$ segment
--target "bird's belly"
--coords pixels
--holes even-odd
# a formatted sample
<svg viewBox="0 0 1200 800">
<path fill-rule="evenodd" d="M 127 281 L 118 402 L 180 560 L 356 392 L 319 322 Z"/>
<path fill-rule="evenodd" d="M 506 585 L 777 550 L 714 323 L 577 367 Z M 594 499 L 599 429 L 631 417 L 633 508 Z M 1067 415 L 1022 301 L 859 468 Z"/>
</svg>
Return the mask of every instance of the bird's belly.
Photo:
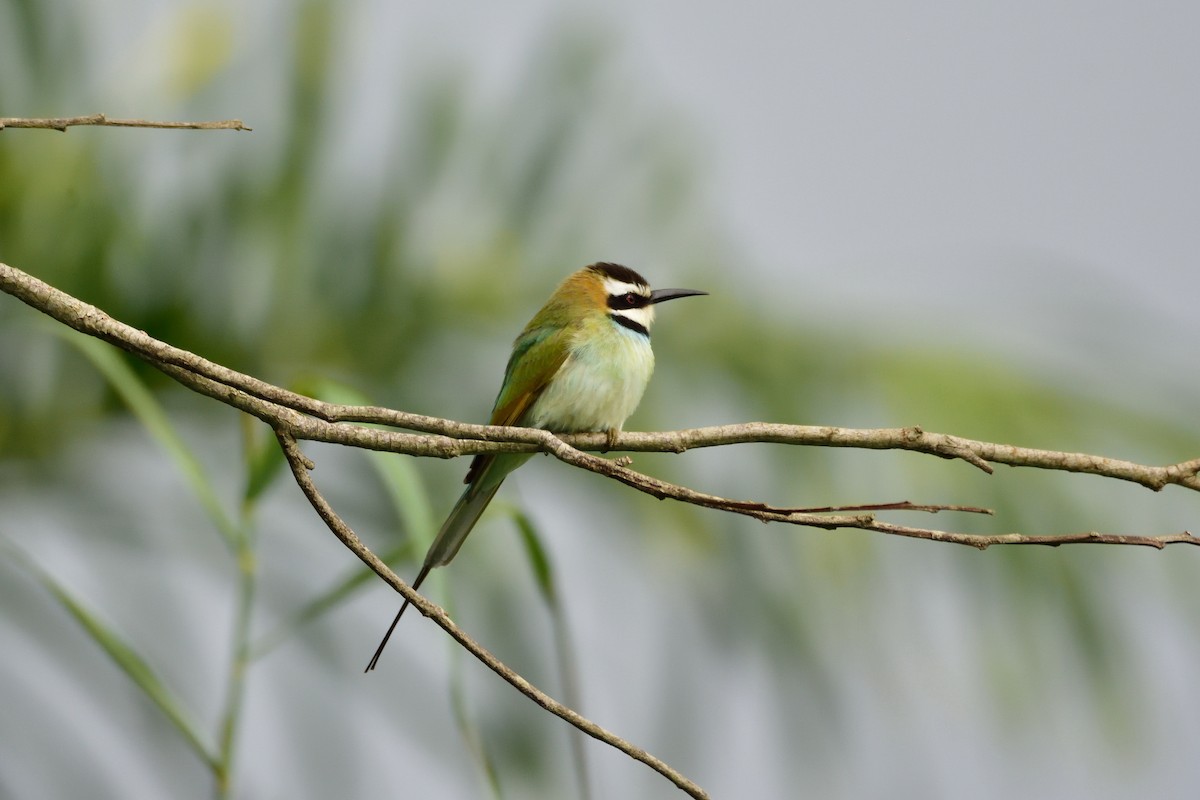
<svg viewBox="0 0 1200 800">
<path fill-rule="evenodd" d="M 653 371 L 654 358 L 648 339 L 634 332 L 620 331 L 595 343 L 575 346 L 567 360 L 531 408 L 525 424 L 554 431 L 569 432 L 620 430 L 624 422 L 636 408 Z"/>
</svg>

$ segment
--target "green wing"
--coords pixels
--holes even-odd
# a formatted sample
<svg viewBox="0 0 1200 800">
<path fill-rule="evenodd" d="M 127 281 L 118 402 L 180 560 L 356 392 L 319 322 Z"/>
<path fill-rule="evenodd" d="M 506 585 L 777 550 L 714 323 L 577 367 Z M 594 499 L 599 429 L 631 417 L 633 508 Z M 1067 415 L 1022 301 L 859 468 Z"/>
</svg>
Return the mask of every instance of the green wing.
<svg viewBox="0 0 1200 800">
<path fill-rule="evenodd" d="M 526 333 L 516 342 L 506 368 L 504 382 L 494 405 L 491 421 L 492 425 L 520 425 L 525 413 L 565 362 L 568 354 L 567 331 L 562 328 L 540 328 Z"/>
<path fill-rule="evenodd" d="M 568 331 L 561 327 L 542 327 L 524 331 L 516 342 L 505 371 L 504 381 L 495 403 L 490 421 L 492 425 L 521 425 L 527 411 L 541 394 L 568 357 Z M 479 455 L 474 458 L 464 481 L 469 484 L 474 482 L 497 457 L 490 455 Z"/>
</svg>

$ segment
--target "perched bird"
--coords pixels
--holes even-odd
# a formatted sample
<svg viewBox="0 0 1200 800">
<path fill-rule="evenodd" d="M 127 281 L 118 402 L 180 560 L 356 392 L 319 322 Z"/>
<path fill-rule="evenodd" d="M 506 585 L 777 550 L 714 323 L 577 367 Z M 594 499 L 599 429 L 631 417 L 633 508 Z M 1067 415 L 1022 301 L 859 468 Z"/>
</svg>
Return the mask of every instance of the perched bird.
<svg viewBox="0 0 1200 800">
<path fill-rule="evenodd" d="M 653 372 L 654 360 L 649 333 L 655 314 L 654 305 L 672 299 L 708 293 L 689 289 L 651 290 L 646 280 L 632 269 L 612 263 L 595 263 L 576 272 L 564 280 L 515 341 L 491 418 L 491 425 L 522 426 L 566 433 L 606 431 L 611 443 L 637 405 Z M 433 541 L 412 587 L 417 590 L 432 568 L 449 564 L 508 474 L 527 461 L 532 453 L 475 455 L 464 482 L 468 485 Z M 406 599 L 365 670 L 373 670 L 394 629 L 409 604 Z"/>
</svg>

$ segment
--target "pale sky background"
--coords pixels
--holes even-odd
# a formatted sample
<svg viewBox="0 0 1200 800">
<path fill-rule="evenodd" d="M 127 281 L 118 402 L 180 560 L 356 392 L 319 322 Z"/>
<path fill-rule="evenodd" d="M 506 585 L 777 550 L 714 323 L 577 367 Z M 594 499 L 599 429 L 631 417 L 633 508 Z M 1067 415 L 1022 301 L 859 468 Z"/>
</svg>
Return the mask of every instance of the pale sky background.
<svg viewBox="0 0 1200 800">
<path fill-rule="evenodd" d="M 494 102 L 525 75 L 531 51 L 556 27 L 581 20 L 612 37 L 614 69 L 627 77 L 637 101 L 656 100 L 680 121 L 684 147 L 699 154 L 704 187 L 744 263 L 745 290 L 785 306 L 812 297 L 804 313 L 846 314 L 852 305 L 859 325 L 863 304 L 887 322 L 905 320 L 903 334 L 922 330 L 913 307 L 935 307 L 961 336 L 1029 356 L 1036 345 L 1077 358 L 1112 347 L 1166 367 L 1191 352 L 1187 336 L 1200 283 L 1195 257 L 1200 241 L 1200 118 L 1195 97 L 1200 80 L 1200 6 L 1179 2 L 952 3 L 631 2 L 395 3 L 368 0 L 343 23 L 353 56 L 337 63 L 345 107 L 358 116 L 345 135 L 358 144 L 383 131 L 372 120 L 394 118 L 402 92 L 448 64 L 464 65 L 481 103 Z M 105 91 L 133 105 L 160 78 L 162 51 L 148 44 L 178 24 L 180 5 L 162 0 L 143 6 L 141 30 L 95 7 L 97 26 L 108 30 L 114 55 L 95 78 Z M 249 8 L 231 7 L 238 44 L 259 47 L 277 37 L 278 18 L 266 3 Z M 1082 332 L 1054 319 L 1064 303 L 1093 310 L 1096 328 Z M 344 168 L 372 175 L 371 146 L 346 148 Z M 269 95 L 271 76 L 249 72 L 247 86 Z"/>
<path fill-rule="evenodd" d="M 936 306 L 967 337 L 1003 347 L 1078 345 L 1118 346 L 1169 362 L 1191 352 L 1185 338 L 1200 285 L 1196 259 L 1200 205 L 1200 127 L 1195 98 L 1200 79 L 1200 7 L 1187 3 L 786 3 L 573 3 L 580 14 L 614 33 L 621 67 L 678 111 L 701 147 L 711 195 L 746 261 L 748 291 L 785 286 L 793 293 L 823 296 L 827 314 L 863 302 L 886 317 L 912 319 L 912 304 Z M 369 24 L 390 42 L 409 40 L 413 47 L 383 45 L 400 64 L 449 53 L 481 67 L 496 86 L 517 76 L 529 47 L 554 21 L 572 17 L 560 3 L 525 2 L 494 7 L 382 3 Z M 1111 323 L 1089 333 L 1066 330 L 1052 318 L 1063 302 L 1095 307 L 1098 322 L 1138 319 L 1133 342 L 1105 339 Z"/>
<path fill-rule="evenodd" d="M 498 93 L 523 74 L 529 51 L 545 32 L 563 20 L 585 19 L 613 35 L 616 67 L 642 95 L 660 98 L 686 131 L 681 145 L 700 154 L 704 190 L 730 238 L 739 290 L 784 313 L 820 317 L 899 340 L 953 342 L 989 351 L 1109 400 L 1190 419 L 1195 405 L 1195 300 L 1200 294 L 1200 120 L 1196 100 L 1200 86 L 1200 6 L 1187 3 L 832 3 L 555 3 L 528 1 L 494 6 L 378 3 L 351 34 L 375 45 L 362 56 L 364 107 L 378 104 L 384 77 L 444 59 L 461 59 Z M 617 256 L 654 275 L 654 264 L 618 249 Z"/>
</svg>

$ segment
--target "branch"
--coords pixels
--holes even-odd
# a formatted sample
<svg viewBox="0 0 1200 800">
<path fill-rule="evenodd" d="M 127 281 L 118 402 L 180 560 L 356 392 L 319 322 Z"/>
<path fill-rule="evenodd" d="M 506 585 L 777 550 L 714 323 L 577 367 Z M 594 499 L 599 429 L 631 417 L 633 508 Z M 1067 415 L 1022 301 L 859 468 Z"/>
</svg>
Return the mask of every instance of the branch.
<svg viewBox="0 0 1200 800">
<path fill-rule="evenodd" d="M 794 510 L 752 501 L 739 501 L 700 492 L 633 471 L 616 462 L 579 451 L 547 431 L 516 430 L 543 434 L 545 449 L 563 462 L 605 475 L 659 499 L 670 498 L 697 505 L 749 516 L 765 522 L 780 522 L 822 529 L 853 528 L 900 536 L 966 545 L 982 550 L 994 545 L 1055 545 L 1081 543 L 1137 545 L 1159 548 L 1172 543 L 1200 544 L 1200 540 L 1186 532 L 1151 536 L 1137 536 L 1088 532 L 1034 536 L 1017 533 L 986 535 L 952 532 L 897 525 L 878 520 L 873 514 L 831 515 L 815 510 Z M 400 433 L 313 419 L 175 366 L 158 365 L 160 369 L 188 387 L 259 418 L 294 438 L 410 455 L 444 457 L 482 452 L 496 452 L 500 443 L 457 440 L 449 437 Z M 975 513 L 992 513 L 987 509 L 965 506 L 937 506 L 891 503 L 892 510 L 935 511 L 948 510 Z"/>
<path fill-rule="evenodd" d="M 239 120 L 204 121 L 198 122 L 154 121 L 135 119 L 112 119 L 103 114 L 95 114 L 83 116 L 60 118 L 0 118 L 0 132 L 7 128 L 28 128 L 49 129 L 66 132 L 69 127 L 80 126 L 132 127 L 147 128 L 202 130 L 225 129 L 241 131 L 253 131 Z"/>
<path fill-rule="evenodd" d="M 103 339 L 142 358 L 190 388 L 239 409 L 296 438 L 417 456 L 446 458 L 483 453 L 544 451 L 567 463 L 608 476 L 648 494 L 772 521 L 825 529 L 852 528 L 984 548 L 1000 544 L 1056 545 L 1077 543 L 1134 544 L 1159 548 L 1172 543 L 1200 544 L 1187 532 L 1148 536 L 1085 532 L 1047 535 L 1001 534 L 987 536 L 894 525 L 878 521 L 872 514 L 830 515 L 814 510 L 780 508 L 702 493 L 638 473 L 619 463 L 582 452 L 608 448 L 605 433 L 558 435 L 543 430 L 471 424 L 384 408 L 325 403 L 245 375 L 158 340 L 13 267 L 0 263 L 0 289 L 76 330 Z M 1093 455 L 1014 447 L 924 431 L 918 427 L 886 429 L 854 429 L 762 423 L 748 423 L 660 433 L 621 433 L 614 443 L 616 450 L 680 452 L 693 448 L 755 442 L 855 448 L 908 450 L 967 462 L 990 473 L 990 463 L 1092 474 L 1140 484 L 1156 491 L 1172 484 L 1200 492 L 1200 458 L 1166 466 L 1151 466 Z M 381 424 L 421 433 L 380 430 L 347 423 Z M 953 509 L 941 505 L 923 510 Z M 978 513 L 985 510 L 958 507 Z"/>
<path fill-rule="evenodd" d="M 285 431 L 276 431 L 277 437 L 296 481 L 314 509 L 332 532 L 365 564 L 390 585 L 425 616 L 433 621 L 482 663 L 536 704 L 590 736 L 615 748 L 650 767 L 694 798 L 708 798 L 700 787 L 660 760 L 579 714 L 536 688 L 461 630 L 444 610 L 412 589 L 369 549 L 336 513 L 320 493 L 308 473 L 316 467 L 301 451 L 295 438 Z"/>
</svg>

